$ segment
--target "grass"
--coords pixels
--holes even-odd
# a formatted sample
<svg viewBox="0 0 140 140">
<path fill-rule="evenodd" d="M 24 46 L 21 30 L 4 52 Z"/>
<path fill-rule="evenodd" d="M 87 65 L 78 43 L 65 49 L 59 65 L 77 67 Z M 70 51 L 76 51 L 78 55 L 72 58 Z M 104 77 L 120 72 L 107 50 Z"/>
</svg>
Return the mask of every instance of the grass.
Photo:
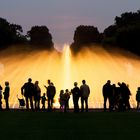
<svg viewBox="0 0 140 140">
<path fill-rule="evenodd" d="M 0 112 L 0 140 L 42 140 L 40 139 L 49 140 L 75 140 L 73 139 L 80 140 L 95 140 L 93 139 L 100 140 L 104 140 L 109 139 L 111 140 L 138 139 L 140 134 L 140 113 L 138 112 L 100 112 L 78 113 L 76 114 L 71 112 L 67 113 L 53 112 L 54 113 L 42 112 L 31 112 L 9 111 L 3 111 L 5 112 Z"/>
</svg>

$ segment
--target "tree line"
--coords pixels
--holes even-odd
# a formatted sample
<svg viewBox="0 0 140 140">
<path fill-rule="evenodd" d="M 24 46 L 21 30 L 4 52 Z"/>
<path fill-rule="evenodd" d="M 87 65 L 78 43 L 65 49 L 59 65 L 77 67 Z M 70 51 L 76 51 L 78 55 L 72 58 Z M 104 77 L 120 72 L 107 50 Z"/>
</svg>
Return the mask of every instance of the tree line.
<svg viewBox="0 0 140 140">
<path fill-rule="evenodd" d="M 88 26 L 80 25 L 80 26 L 76 28 L 73 40 L 75 41 L 71 44 L 71 48 L 75 51 L 79 51 L 84 45 L 89 45 L 89 46 L 95 43 L 101 44 L 105 46 L 108 45 L 106 46 L 118 47 L 129 50 L 130 51 L 139 55 L 140 55 L 140 10 L 136 12 L 126 12 L 122 14 L 121 15 L 120 17 L 116 16 L 114 20 L 114 24 L 108 27 L 101 33 L 99 32 L 97 27 L 92 26 Z"/>
<path fill-rule="evenodd" d="M 34 46 L 35 50 L 37 47 L 35 46 L 38 46 L 40 48 L 45 48 L 49 50 L 53 49 L 54 45 L 52 40 L 52 36 L 47 27 L 48 26 L 33 26 L 29 31 L 28 30 L 26 35 L 23 35 L 23 31 L 22 26 L 17 24 L 13 24 L 9 23 L 6 19 L 2 18 L 0 18 L 0 48 L 6 48 L 10 46 L 10 45 L 17 44 L 29 44 L 33 46 Z"/>
<path fill-rule="evenodd" d="M 98 28 L 94 26 L 82 25 L 78 26 L 75 30 L 73 38 L 73 42 L 71 44 L 71 48 L 74 52 L 78 52 L 83 46 L 88 45 L 89 46 L 95 43 L 105 45 L 116 47 L 118 47 L 129 50 L 130 51 L 139 55 L 140 55 L 140 10 L 136 11 L 138 12 L 126 12 L 121 14 L 120 16 L 116 16 L 114 19 L 114 24 L 107 27 L 101 34 L 98 29 Z M 0 48 L 5 48 L 10 45 L 13 44 L 20 44 L 18 43 L 25 44 L 31 44 L 34 48 L 34 46 L 41 47 L 48 49 L 53 49 L 54 47 L 53 39 L 51 34 L 48 29 L 47 26 L 33 26 L 29 31 L 28 30 L 26 35 L 23 35 L 23 30 L 21 26 L 22 25 L 13 24 L 9 23 L 6 19 L 0 18 Z"/>
</svg>

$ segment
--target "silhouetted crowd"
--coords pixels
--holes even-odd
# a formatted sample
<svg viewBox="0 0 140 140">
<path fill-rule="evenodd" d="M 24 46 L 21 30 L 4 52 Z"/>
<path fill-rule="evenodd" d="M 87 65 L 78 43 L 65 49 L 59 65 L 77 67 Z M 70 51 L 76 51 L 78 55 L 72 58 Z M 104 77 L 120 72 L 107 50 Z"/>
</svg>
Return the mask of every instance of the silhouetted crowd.
<svg viewBox="0 0 140 140">
<path fill-rule="evenodd" d="M 18 98 L 19 102 L 19 107 L 24 107 L 25 105 L 27 110 L 31 109 L 32 110 L 46 110 L 49 112 L 53 111 L 53 108 L 54 98 L 56 94 L 56 88 L 53 83 L 49 80 L 48 81 L 48 86 L 44 85 L 45 89 L 46 89 L 46 93 L 43 93 L 43 96 L 41 96 L 41 89 L 39 86 L 39 82 L 35 80 L 35 83 L 32 83 L 32 79 L 30 77 L 27 82 L 22 85 L 21 89 L 22 99 Z M 107 109 L 107 101 L 108 99 L 109 107 L 109 111 L 115 111 L 113 110 L 122 111 L 129 110 L 131 109 L 130 105 L 130 101 L 129 101 L 131 94 L 129 87 L 126 83 L 122 82 L 123 83 L 118 82 L 118 85 L 113 84 L 112 85 L 110 80 L 108 80 L 103 86 L 102 91 L 104 102 L 103 107 L 105 112 Z M 82 84 L 79 88 L 77 82 L 74 82 L 74 87 L 69 91 L 68 89 L 64 90 L 61 90 L 59 95 L 60 111 L 63 112 L 67 112 L 69 108 L 69 100 L 72 94 L 73 103 L 74 107 L 74 112 L 84 112 L 84 111 L 88 112 L 88 100 L 90 93 L 90 89 L 85 80 L 82 80 Z M 4 90 L 4 92 L 2 87 L 0 84 L 0 110 L 2 110 L 2 98 L 4 98 L 6 107 L 5 106 L 6 110 L 9 110 L 9 104 L 10 88 L 9 83 L 10 82 L 6 81 Z M 136 93 L 137 109 L 139 109 L 140 101 L 140 87 L 138 87 L 138 89 Z M 79 108 L 79 100 L 81 100 L 81 108 Z M 46 100 L 47 102 L 47 109 L 46 106 Z M 39 105 L 42 104 L 42 106 Z"/>
<path fill-rule="evenodd" d="M 118 86 L 114 85 L 116 84 L 111 85 L 111 81 L 109 79 L 105 85 L 103 85 L 102 93 L 103 91 L 104 103 L 104 111 L 106 111 L 106 103 L 108 99 L 109 103 L 109 110 L 111 111 L 116 110 L 123 111 L 127 109 L 130 110 L 130 103 L 129 101 L 131 93 L 129 89 L 128 85 L 126 85 L 123 81 L 122 83 L 118 83 Z"/>
</svg>

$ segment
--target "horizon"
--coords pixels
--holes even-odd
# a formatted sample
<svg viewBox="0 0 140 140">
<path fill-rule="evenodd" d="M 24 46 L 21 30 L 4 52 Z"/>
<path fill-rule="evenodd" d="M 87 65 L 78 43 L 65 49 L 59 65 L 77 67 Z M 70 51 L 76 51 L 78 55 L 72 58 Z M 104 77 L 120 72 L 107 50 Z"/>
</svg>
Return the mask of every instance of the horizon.
<svg viewBox="0 0 140 140">
<path fill-rule="evenodd" d="M 108 1 L 98 0 L 93 0 L 95 1 L 89 0 L 78 0 L 74 1 L 74 0 L 69 1 L 61 0 L 57 1 L 57 0 L 50 1 L 40 0 L 32 0 L 28 1 L 26 0 L 22 1 L 14 0 L 10 1 L 1 0 L 0 3 L 0 17 L 7 19 L 8 22 L 18 24 L 22 26 L 25 35 L 28 30 L 30 30 L 32 26 L 39 25 L 37 26 L 46 25 L 48 28 L 53 38 L 54 45 L 61 49 L 64 43 L 65 44 L 69 44 L 73 42 L 73 38 L 75 29 L 80 25 L 90 25 L 94 26 L 98 28 L 99 32 L 103 32 L 103 30 L 114 23 L 114 19 L 116 16 L 120 16 L 122 13 L 127 12 L 135 12 L 140 9 L 140 7 L 139 9 L 140 1 L 136 0 L 132 1 L 130 0 L 124 1 L 120 0 L 116 1 L 106 0 Z"/>
</svg>

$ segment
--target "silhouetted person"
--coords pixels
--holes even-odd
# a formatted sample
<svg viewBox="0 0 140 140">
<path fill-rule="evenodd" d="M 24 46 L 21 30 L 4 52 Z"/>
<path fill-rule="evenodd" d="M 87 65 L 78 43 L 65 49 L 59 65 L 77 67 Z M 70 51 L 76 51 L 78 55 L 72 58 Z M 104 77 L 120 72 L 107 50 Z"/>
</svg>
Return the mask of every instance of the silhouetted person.
<svg viewBox="0 0 140 140">
<path fill-rule="evenodd" d="M 42 108 L 44 111 L 45 109 L 45 105 L 46 99 L 45 92 L 41 98 Z"/>
<path fill-rule="evenodd" d="M 136 94 L 137 107 L 137 111 L 139 109 L 140 101 L 140 87 L 138 87 Z"/>
<path fill-rule="evenodd" d="M 129 111 L 131 107 L 130 106 L 130 102 L 129 101 L 131 93 L 129 89 L 128 85 L 125 85 L 127 84 L 123 82 L 122 84 L 123 90 L 123 94 L 124 106 L 125 108 L 123 109 L 128 109 Z"/>
<path fill-rule="evenodd" d="M 34 95 L 35 105 L 35 109 L 38 109 L 36 110 L 40 109 L 40 100 L 41 94 L 41 90 L 39 86 L 39 82 L 37 81 L 35 81 L 34 88 Z"/>
<path fill-rule="evenodd" d="M 29 108 L 29 104 L 28 99 L 30 102 L 30 106 L 33 111 L 33 103 L 34 89 L 34 83 L 33 85 L 32 80 L 33 79 L 29 78 L 27 83 L 24 84 L 21 89 L 21 94 L 24 95 L 26 103 L 26 107 L 27 111 Z"/>
<path fill-rule="evenodd" d="M 54 85 L 52 84 L 54 83 L 50 83 L 48 87 L 47 86 L 47 91 L 48 105 L 48 111 L 51 111 L 53 106 L 54 98 L 54 97 L 56 93 L 56 89 Z"/>
<path fill-rule="evenodd" d="M 90 89 L 88 85 L 87 85 L 85 80 L 82 80 L 82 85 L 80 86 L 81 98 L 81 112 L 85 111 L 84 110 L 84 102 L 85 104 L 86 112 L 88 112 L 88 98 L 90 93 Z"/>
<path fill-rule="evenodd" d="M 113 95 L 112 106 L 116 111 L 119 107 L 120 93 L 120 87 L 118 87 L 114 84 L 112 85 L 113 89 Z"/>
<path fill-rule="evenodd" d="M 61 90 L 59 96 L 60 107 L 60 111 L 63 112 L 64 112 L 65 100 L 64 90 Z"/>
<path fill-rule="evenodd" d="M 67 112 L 68 108 L 69 110 L 69 105 L 70 93 L 68 89 L 66 89 L 64 95 L 64 112 Z"/>
<path fill-rule="evenodd" d="M 103 85 L 102 94 L 103 92 L 104 104 L 104 111 L 106 111 L 106 103 L 108 99 L 109 101 L 109 110 L 112 111 L 113 107 L 112 106 L 112 102 L 113 92 L 113 88 L 111 84 L 111 82 L 109 79 L 105 85 Z"/>
<path fill-rule="evenodd" d="M 0 86 L 0 110 L 2 110 L 2 89 L 3 89 L 1 85 Z"/>
<path fill-rule="evenodd" d="M 9 110 L 9 101 L 10 91 L 9 82 L 7 80 L 5 83 L 5 87 L 4 92 L 3 92 L 6 105 L 6 109 Z"/>
<path fill-rule="evenodd" d="M 131 94 L 129 89 L 127 85 L 123 82 L 121 83 L 119 83 L 121 96 L 119 97 L 121 97 L 120 100 L 120 105 L 119 109 L 120 111 L 124 111 L 126 109 L 130 109 L 130 105 L 129 100 Z"/>
<path fill-rule="evenodd" d="M 123 89 L 122 83 L 118 82 L 119 88 L 118 86 L 119 92 L 119 109 L 118 107 L 119 111 L 123 111 L 124 109 L 124 97 L 123 92 L 124 94 Z"/>
<path fill-rule="evenodd" d="M 49 78 L 48 81 L 47 80 L 48 83 L 48 87 L 51 83 L 50 79 Z M 47 91 L 47 86 L 45 84 L 44 86 L 46 89 Z"/>
<path fill-rule="evenodd" d="M 80 90 L 78 86 L 77 87 L 78 83 L 76 82 L 74 82 L 74 87 L 71 91 L 73 96 L 74 110 L 74 112 L 79 112 L 79 107 L 78 103 L 80 95 Z"/>
</svg>

